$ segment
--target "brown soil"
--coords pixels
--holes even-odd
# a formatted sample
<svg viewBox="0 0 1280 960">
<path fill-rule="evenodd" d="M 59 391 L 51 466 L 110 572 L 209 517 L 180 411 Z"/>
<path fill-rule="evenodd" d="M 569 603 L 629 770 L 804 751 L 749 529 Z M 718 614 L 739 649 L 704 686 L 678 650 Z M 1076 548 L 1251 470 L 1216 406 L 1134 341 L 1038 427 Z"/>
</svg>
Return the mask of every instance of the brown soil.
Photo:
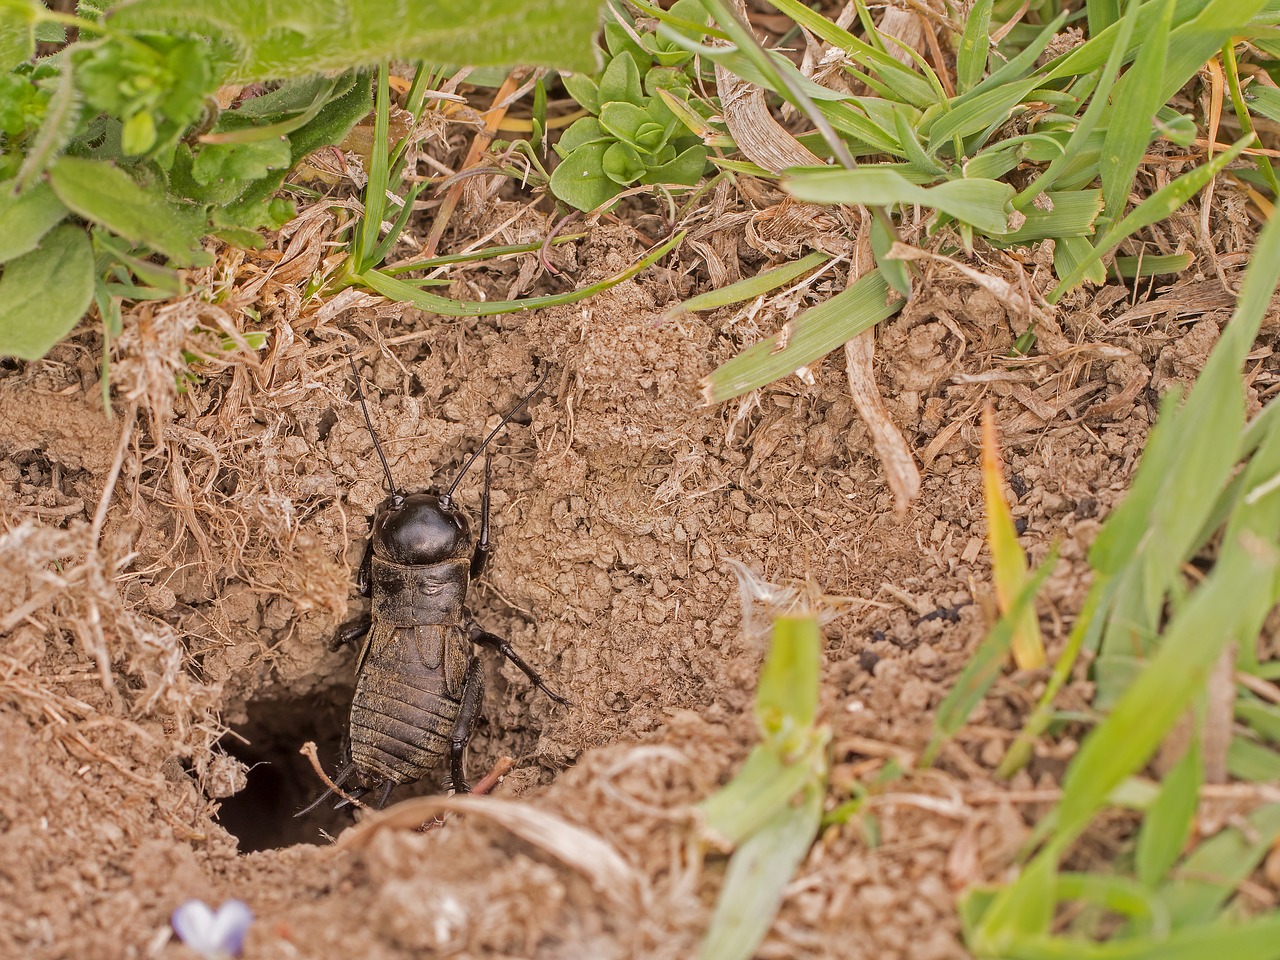
<svg viewBox="0 0 1280 960">
<path fill-rule="evenodd" d="M 98 335 L 89 326 L 41 362 L 0 370 L 0 756 L 0 955 L 36 958 L 192 957 L 170 934 L 169 913 L 185 898 L 244 898 L 258 915 L 245 947 L 248 957 L 691 957 L 707 924 L 724 861 L 698 849 L 687 807 L 730 778 L 755 739 L 750 707 L 765 638 L 745 628 L 731 559 L 774 581 L 803 578 L 858 602 L 825 629 L 824 713 L 834 732 L 832 807 L 859 781 L 873 790 L 866 817 L 826 831 L 799 870 L 760 957 L 963 957 L 953 900 L 966 885 L 1005 878 L 1024 837 L 1072 754 L 1072 738 L 1045 743 L 1029 769 L 1002 785 L 991 774 L 1044 677 L 1009 674 L 933 769 L 913 769 L 936 707 L 988 626 L 991 606 L 976 429 L 983 403 L 996 405 L 1014 516 L 1034 562 L 1059 543 L 1062 558 L 1040 607 L 1051 654 L 1061 645 L 1086 583 L 1085 549 L 1131 477 L 1160 393 L 1195 376 L 1233 303 L 1211 269 L 1167 287 L 1109 287 L 1061 309 L 1033 358 L 1007 359 L 1025 316 L 953 270 L 933 266 L 919 298 L 878 332 L 877 380 L 890 410 L 924 467 L 923 495 L 899 515 L 834 357 L 741 403 L 702 407 L 698 378 L 781 323 L 782 304 L 745 320 L 733 310 L 661 323 L 662 311 L 707 283 L 687 249 L 662 268 L 582 304 L 525 315 L 463 321 L 357 304 L 334 320 L 267 283 L 253 293 L 271 342 L 258 356 L 219 352 L 214 335 L 228 315 L 188 303 L 131 316 L 113 363 L 113 417 L 101 412 Z M 350 579 L 383 484 L 341 347 L 355 343 L 375 422 L 398 483 L 408 490 L 442 482 L 547 364 L 552 377 L 499 442 L 492 486 L 497 555 L 470 598 L 479 622 L 510 640 L 573 705 L 564 709 L 532 691 L 520 671 L 487 655 L 487 709 L 468 756 L 473 779 L 506 754 L 518 764 L 497 792 L 590 830 L 620 854 L 628 874 L 622 887 L 477 814 L 428 833 L 379 829 L 354 850 L 327 841 L 353 822 L 346 810 L 291 817 L 320 787 L 298 747 L 313 739 L 332 772 L 353 684 L 354 653 L 327 651 L 334 624 L 358 603 Z M 563 289 L 618 271 L 643 250 L 620 226 L 554 252 Z M 490 299 L 528 281 L 499 269 L 479 276 Z M 177 393 L 180 345 L 211 353 Z M 1260 344 L 1255 390 L 1268 389 L 1270 346 Z M 460 486 L 461 503 L 478 507 L 480 469 Z M 438 792 L 431 778 L 392 798 Z M 1086 702 L 1083 680 L 1064 693 L 1066 704 Z"/>
</svg>

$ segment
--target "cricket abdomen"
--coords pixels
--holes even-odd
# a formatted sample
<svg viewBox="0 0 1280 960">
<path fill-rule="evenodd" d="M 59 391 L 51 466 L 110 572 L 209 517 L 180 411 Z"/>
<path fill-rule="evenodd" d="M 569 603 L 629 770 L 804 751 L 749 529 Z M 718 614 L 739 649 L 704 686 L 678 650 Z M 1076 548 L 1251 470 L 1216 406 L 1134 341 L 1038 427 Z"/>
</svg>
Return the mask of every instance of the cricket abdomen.
<svg viewBox="0 0 1280 960">
<path fill-rule="evenodd" d="M 471 655 L 471 642 L 458 627 L 435 624 L 416 626 L 396 626 L 375 620 L 363 655 L 350 715 L 351 758 L 362 782 L 368 787 L 388 780 L 406 784 L 422 778 L 447 753 L 449 738 L 460 713 L 463 682 Z"/>
</svg>

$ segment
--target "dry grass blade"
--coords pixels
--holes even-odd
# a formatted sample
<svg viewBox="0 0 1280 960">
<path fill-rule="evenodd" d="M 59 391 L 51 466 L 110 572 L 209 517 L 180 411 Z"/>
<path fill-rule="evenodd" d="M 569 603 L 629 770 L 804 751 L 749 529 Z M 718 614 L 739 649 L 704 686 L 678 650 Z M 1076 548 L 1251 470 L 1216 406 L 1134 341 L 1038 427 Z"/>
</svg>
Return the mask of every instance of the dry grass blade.
<svg viewBox="0 0 1280 960">
<path fill-rule="evenodd" d="M 988 526 L 987 537 L 992 556 L 993 572 L 997 596 L 1002 614 L 1007 615 L 1029 578 L 1026 557 L 1018 541 L 1014 521 L 1002 491 L 1003 469 L 997 440 L 993 409 L 989 403 L 983 410 L 981 466 Z M 1045 666 L 1046 658 L 1033 598 L 1015 623 L 1011 642 L 1014 659 L 1019 669 L 1034 670 Z"/>
<path fill-rule="evenodd" d="M 921 488 L 920 473 L 906 440 L 891 418 L 875 383 L 872 363 L 874 355 L 874 331 L 869 330 L 848 341 L 845 345 L 847 375 L 852 398 L 857 409 L 872 435 L 875 450 L 885 470 L 887 480 L 894 495 L 896 510 L 905 512 L 911 501 L 919 495 Z"/>
<path fill-rule="evenodd" d="M 648 900 L 647 887 L 643 880 L 611 844 L 596 834 L 531 805 L 486 796 L 456 795 L 413 798 L 369 818 L 339 836 L 338 847 L 347 850 L 363 850 L 378 831 L 414 829 L 443 813 L 473 814 L 491 820 L 580 873 L 618 908 L 634 915 Z"/>
<path fill-rule="evenodd" d="M 821 165 L 822 161 L 787 132 L 772 116 L 767 108 L 764 89 L 735 75 L 718 63 L 715 68 L 717 90 L 720 95 L 724 120 L 738 148 L 749 160 L 777 174 L 788 167 Z"/>
</svg>

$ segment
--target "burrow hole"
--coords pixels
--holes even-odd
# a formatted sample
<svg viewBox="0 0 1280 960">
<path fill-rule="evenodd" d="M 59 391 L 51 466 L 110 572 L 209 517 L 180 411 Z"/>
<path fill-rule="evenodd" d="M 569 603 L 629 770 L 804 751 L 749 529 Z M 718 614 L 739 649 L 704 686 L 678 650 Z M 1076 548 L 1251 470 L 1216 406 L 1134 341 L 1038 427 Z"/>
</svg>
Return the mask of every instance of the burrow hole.
<svg viewBox="0 0 1280 960">
<path fill-rule="evenodd" d="M 285 847 L 300 843 L 325 844 L 353 822 L 349 809 L 334 809 L 334 800 L 327 801 L 302 818 L 294 816 L 325 790 L 309 761 L 298 752 L 305 742 L 315 741 L 324 770 L 332 777 L 338 767 L 351 690 L 345 689 L 298 699 L 257 700 L 247 705 L 247 722 L 233 728 L 220 742 L 223 749 L 248 767 L 246 788 L 222 801 L 217 820 L 238 839 L 240 852 L 245 853 Z"/>
</svg>

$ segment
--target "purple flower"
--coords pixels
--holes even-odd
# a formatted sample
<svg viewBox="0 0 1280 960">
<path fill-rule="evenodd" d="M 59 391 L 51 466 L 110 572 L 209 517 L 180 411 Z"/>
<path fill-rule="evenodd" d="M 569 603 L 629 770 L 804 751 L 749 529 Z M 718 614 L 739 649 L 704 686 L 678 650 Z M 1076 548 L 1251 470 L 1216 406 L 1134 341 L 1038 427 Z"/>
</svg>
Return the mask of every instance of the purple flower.
<svg viewBox="0 0 1280 960">
<path fill-rule="evenodd" d="M 222 960 L 240 955 L 246 933 L 253 920 L 252 910 L 243 902 L 233 899 L 227 901 L 215 912 L 201 900 L 189 900 L 178 907 L 172 914 L 171 925 L 183 942 L 208 960 Z"/>
</svg>

